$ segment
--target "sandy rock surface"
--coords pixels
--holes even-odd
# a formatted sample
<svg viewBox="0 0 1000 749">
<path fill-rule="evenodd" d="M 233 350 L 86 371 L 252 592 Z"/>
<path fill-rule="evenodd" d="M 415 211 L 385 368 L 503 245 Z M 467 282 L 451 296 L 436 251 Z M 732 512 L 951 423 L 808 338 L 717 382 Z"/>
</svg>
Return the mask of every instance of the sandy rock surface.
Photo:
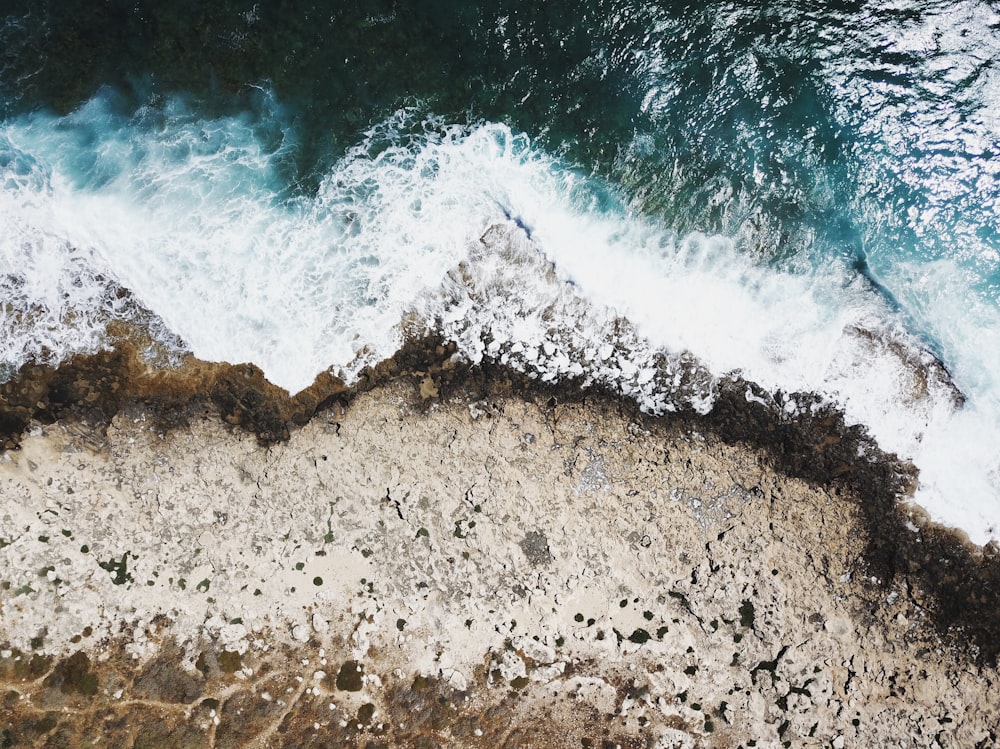
<svg viewBox="0 0 1000 749">
<path fill-rule="evenodd" d="M 531 395 L 480 398 L 469 390 L 438 399 L 436 389 L 397 380 L 320 414 L 284 443 L 266 447 L 206 412 L 165 433 L 141 407 L 125 409 L 102 435 L 70 421 L 31 429 L 18 450 L 0 455 L 0 743 L 4 746 L 564 746 L 569 747 L 996 746 L 1000 707 L 997 673 L 927 625 L 920 595 L 902 576 L 887 588 L 869 579 L 863 557 L 866 535 L 857 506 L 836 493 L 774 472 L 760 452 L 627 416 L 602 398 L 564 404 Z"/>
</svg>

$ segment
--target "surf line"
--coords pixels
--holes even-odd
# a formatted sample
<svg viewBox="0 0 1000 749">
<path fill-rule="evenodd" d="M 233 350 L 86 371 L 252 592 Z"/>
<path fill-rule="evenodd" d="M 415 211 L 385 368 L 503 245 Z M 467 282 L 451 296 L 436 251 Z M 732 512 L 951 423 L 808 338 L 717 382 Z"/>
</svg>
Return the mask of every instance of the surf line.
<svg viewBox="0 0 1000 749">
<path fill-rule="evenodd" d="M 514 213 L 500 201 L 494 198 L 494 202 L 500 209 L 503 213 L 506 220 L 513 222 L 517 227 L 521 229 L 529 240 L 533 240 L 533 229 L 518 215 Z"/>
</svg>

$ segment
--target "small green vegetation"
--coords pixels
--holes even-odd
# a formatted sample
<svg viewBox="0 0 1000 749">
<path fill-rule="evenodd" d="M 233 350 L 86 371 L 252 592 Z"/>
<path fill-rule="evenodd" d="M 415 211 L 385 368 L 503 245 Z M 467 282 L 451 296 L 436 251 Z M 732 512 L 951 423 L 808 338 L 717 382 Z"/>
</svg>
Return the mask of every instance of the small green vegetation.
<svg viewBox="0 0 1000 749">
<path fill-rule="evenodd" d="M 739 609 L 740 624 L 745 628 L 753 628 L 755 620 L 755 608 L 752 602 L 745 599 Z"/>
<path fill-rule="evenodd" d="M 53 729 L 57 725 L 58 721 L 55 713 L 50 712 L 45 714 L 42 718 L 37 721 L 34 726 L 34 730 L 40 735 L 44 735 Z"/>
<path fill-rule="evenodd" d="M 422 537 L 429 538 L 429 531 L 424 527 L 422 527 L 417 530 L 416 537 Z"/>
<path fill-rule="evenodd" d="M 650 634 L 645 629 L 637 628 L 633 632 L 628 638 L 629 641 L 636 644 L 643 644 L 650 639 Z"/>
<path fill-rule="evenodd" d="M 404 629 L 406 624 L 406 620 L 402 618 L 398 618 L 396 622 L 396 627 L 398 631 L 402 632 Z"/>
<path fill-rule="evenodd" d="M 52 674 L 46 677 L 44 684 L 48 687 L 58 687 L 63 694 L 76 693 L 86 697 L 94 696 L 98 690 L 98 683 L 97 676 L 90 671 L 90 662 L 88 657 L 82 650 L 77 652 L 57 665 Z"/>
<path fill-rule="evenodd" d="M 14 657 L 13 668 L 13 674 L 16 679 L 21 680 L 35 680 L 46 674 L 50 670 L 52 662 L 52 656 L 43 656 L 37 653 L 32 654 L 30 658 L 24 657 L 20 651 L 15 650 L 11 653 Z"/>
<path fill-rule="evenodd" d="M 101 568 L 112 574 L 112 584 L 119 585 L 134 582 L 134 578 L 128 570 L 128 559 L 130 552 L 126 551 L 122 555 L 120 560 L 110 559 L 106 561 L 98 563 Z M 133 559 L 137 558 L 133 556 Z"/>
<path fill-rule="evenodd" d="M 220 670 L 226 674 L 232 674 L 242 668 L 242 660 L 240 654 L 234 651 L 223 650 L 218 657 L 218 665 Z"/>
<path fill-rule="evenodd" d="M 356 692 L 361 690 L 363 685 L 363 666 L 355 660 L 348 660 L 343 663 L 336 678 L 336 688 L 342 691 Z"/>
<path fill-rule="evenodd" d="M 196 590 L 203 593 L 208 591 L 210 587 L 211 582 L 207 577 L 197 584 Z"/>
<path fill-rule="evenodd" d="M 370 703 L 364 703 L 359 707 L 357 715 L 357 723 L 364 725 L 369 725 L 374 717 L 375 706 Z"/>
<path fill-rule="evenodd" d="M 313 578 L 313 584 L 318 587 L 323 585 L 323 581 L 322 577 L 318 576 L 317 576 Z"/>
<path fill-rule="evenodd" d="M 324 536 L 324 543 L 332 543 L 335 538 L 332 527 L 332 520 L 336 503 L 340 500 L 339 496 L 336 500 L 329 502 L 329 514 L 327 520 L 327 531 Z"/>
</svg>

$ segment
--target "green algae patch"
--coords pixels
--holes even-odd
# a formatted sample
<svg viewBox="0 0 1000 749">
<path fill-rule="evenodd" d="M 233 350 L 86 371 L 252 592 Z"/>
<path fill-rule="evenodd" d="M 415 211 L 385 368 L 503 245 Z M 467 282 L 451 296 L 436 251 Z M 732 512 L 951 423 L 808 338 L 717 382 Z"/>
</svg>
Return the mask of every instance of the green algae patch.
<svg viewBox="0 0 1000 749">
<path fill-rule="evenodd" d="M 374 704 L 370 703 L 364 703 L 359 708 L 357 714 L 357 723 L 363 725 L 369 725 L 372 721 L 374 716 L 375 708 Z"/>
<path fill-rule="evenodd" d="M 98 563 L 100 567 L 111 574 L 113 584 L 118 585 L 134 582 L 134 578 L 128 570 L 128 558 L 131 552 L 125 551 L 119 560 L 112 558 L 106 561 Z M 137 558 L 133 554 L 133 559 Z"/>
<path fill-rule="evenodd" d="M 219 655 L 217 659 L 219 669 L 226 674 L 232 674 L 242 668 L 242 659 L 240 654 L 234 651 L 224 650 Z"/>
<path fill-rule="evenodd" d="M 436 679 L 427 675 L 417 674 L 414 678 L 411 687 L 411 691 L 416 692 L 421 692 L 429 689 L 433 689 L 436 685 Z"/>
<path fill-rule="evenodd" d="M 652 638 L 646 629 L 637 628 L 628 638 L 629 641 L 635 644 L 643 644 Z"/>
<path fill-rule="evenodd" d="M 138 699 L 150 700 L 162 703 L 181 704 L 189 705 L 202 696 L 202 685 L 200 676 L 189 672 L 181 664 L 184 653 L 173 642 L 167 644 L 159 654 L 144 665 L 136 676 L 132 686 L 133 693 Z"/>
<path fill-rule="evenodd" d="M 133 749 L 194 749 L 205 746 L 205 736 L 193 726 L 173 726 L 153 724 L 149 724 L 141 727 L 134 739 Z"/>
<path fill-rule="evenodd" d="M 36 653 L 28 657 L 19 650 L 13 649 L 8 657 L 0 657 L 0 679 L 22 681 L 34 681 L 48 672 L 52 662 L 52 657 Z"/>
<path fill-rule="evenodd" d="M 43 682 L 44 686 L 50 688 L 57 688 L 64 694 L 77 694 L 87 697 L 92 697 L 97 694 L 98 688 L 97 676 L 90 669 L 90 658 L 82 651 L 77 651 L 73 655 L 57 664 L 53 671 Z"/>
<path fill-rule="evenodd" d="M 338 690 L 352 692 L 357 692 L 361 690 L 363 685 L 363 666 L 355 660 L 348 660 L 343 663 L 337 675 L 335 683 Z"/>
</svg>

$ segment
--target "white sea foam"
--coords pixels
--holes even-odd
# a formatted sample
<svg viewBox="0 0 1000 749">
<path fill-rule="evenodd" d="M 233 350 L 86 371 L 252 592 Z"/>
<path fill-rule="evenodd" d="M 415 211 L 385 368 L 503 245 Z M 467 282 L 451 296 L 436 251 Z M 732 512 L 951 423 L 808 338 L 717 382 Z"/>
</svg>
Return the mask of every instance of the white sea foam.
<svg viewBox="0 0 1000 749">
<path fill-rule="evenodd" d="M 915 460 L 922 471 L 918 500 L 939 520 L 961 526 L 980 544 L 1000 534 L 1000 474 L 993 445 L 1000 444 L 997 346 L 982 345 L 1000 329 L 995 308 L 954 304 L 924 310 L 970 402 L 956 413 L 948 383 L 934 376 L 933 360 L 880 295 L 838 262 L 794 274 L 759 265 L 738 252 L 725 237 L 677 236 L 651 219 L 632 215 L 608 186 L 578 174 L 503 125 L 454 126 L 407 110 L 376 126 L 328 172 L 314 195 L 289 197 L 281 167 L 295 144 L 276 107 L 271 122 L 238 117 L 205 121 L 173 102 L 157 113 L 121 119 L 99 98 L 66 119 L 37 116 L 7 123 L 0 133 L 2 160 L 0 267 L 4 288 L 2 361 L 7 365 L 96 347 L 107 319 L 128 313 L 108 290 L 120 282 L 204 359 L 256 362 L 273 381 L 295 392 L 328 365 L 352 379 L 363 365 L 389 355 L 400 345 L 400 319 L 414 312 L 458 342 L 468 358 L 494 358 L 545 380 L 568 377 L 620 388 L 653 413 L 682 406 L 710 408 L 712 377 L 736 371 L 770 389 L 820 391 L 843 408 L 849 421 L 867 425 L 883 447 Z M 964 287 L 961 272 L 943 267 L 933 277 L 947 279 L 949 300 Z M 691 351 L 712 374 L 681 365 L 683 351 Z"/>
<path fill-rule="evenodd" d="M 51 209 L 52 192 L 47 169 L 13 147 L 0 134 L 0 293 L 0 376 L 30 360 L 42 363 L 56 363 L 70 351 L 93 351 L 101 345 L 106 324 L 111 320 L 131 312 L 128 304 L 116 295 L 92 250 L 71 245 L 54 221 Z"/>
</svg>

